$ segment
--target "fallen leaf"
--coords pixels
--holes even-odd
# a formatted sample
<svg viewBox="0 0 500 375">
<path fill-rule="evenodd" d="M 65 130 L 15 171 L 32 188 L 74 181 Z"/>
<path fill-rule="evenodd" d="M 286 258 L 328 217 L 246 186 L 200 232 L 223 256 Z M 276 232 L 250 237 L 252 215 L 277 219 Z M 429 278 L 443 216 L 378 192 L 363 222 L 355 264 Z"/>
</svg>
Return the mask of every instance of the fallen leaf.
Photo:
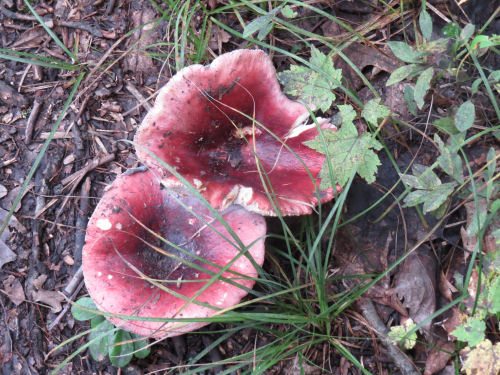
<svg viewBox="0 0 500 375">
<path fill-rule="evenodd" d="M 43 289 L 42 287 L 47 278 L 47 275 L 42 274 L 32 282 L 33 289 L 31 293 L 32 293 L 32 298 L 37 302 L 41 302 L 51 307 L 51 312 L 56 313 L 62 310 L 61 302 L 65 300 L 64 296 L 60 293 L 55 291 L 51 291 Z"/>
<path fill-rule="evenodd" d="M 315 375 L 319 375 L 323 373 L 320 367 L 313 366 L 309 365 L 305 359 L 299 360 L 299 354 L 297 353 L 293 360 L 288 362 L 284 369 L 284 373 L 291 375 L 300 375 L 304 374 Z"/>
<path fill-rule="evenodd" d="M 219 54 L 223 53 L 222 52 L 222 44 L 225 43 L 229 42 L 231 35 L 223 29 L 216 25 L 215 24 L 212 28 L 209 41 L 209 47 L 213 50 L 218 50 Z"/>
<path fill-rule="evenodd" d="M 8 278 L 3 281 L 4 291 L 12 302 L 17 306 L 26 300 L 23 288 L 19 280 L 12 275 L 11 274 Z"/>
<path fill-rule="evenodd" d="M 500 371 L 500 343 L 496 343 L 494 346 L 490 340 L 486 339 L 473 348 L 467 347 L 460 352 L 463 361 L 462 370 L 465 370 L 467 375 L 489 375 L 498 374 Z"/>
<path fill-rule="evenodd" d="M 4 186 L 0 184 L 0 199 L 7 195 L 7 188 Z"/>
<path fill-rule="evenodd" d="M 2 269 L 3 265 L 10 262 L 14 261 L 16 259 L 16 255 L 1 239 L 0 242 L 0 269 Z"/>
<path fill-rule="evenodd" d="M 420 324 L 429 316 L 435 312 L 436 303 L 435 272 L 436 265 L 431 253 L 427 247 L 422 246 L 408 256 L 399 270 L 395 277 L 395 290 L 399 298 L 403 301 L 403 305 L 409 309 L 409 315 L 415 323 Z M 422 327 L 423 331 L 429 339 L 431 321 L 427 321 Z"/>
<path fill-rule="evenodd" d="M 454 343 L 449 342 L 445 342 L 439 341 L 436 346 L 431 349 L 427 357 L 425 365 L 425 370 L 424 375 L 431 375 L 436 373 L 442 370 L 446 366 L 450 359 L 455 349 Z"/>
<path fill-rule="evenodd" d="M 41 302 L 51 307 L 51 312 L 56 313 L 62 310 L 61 302 L 65 300 L 64 296 L 58 292 L 41 289 L 32 293 L 36 302 Z"/>
</svg>

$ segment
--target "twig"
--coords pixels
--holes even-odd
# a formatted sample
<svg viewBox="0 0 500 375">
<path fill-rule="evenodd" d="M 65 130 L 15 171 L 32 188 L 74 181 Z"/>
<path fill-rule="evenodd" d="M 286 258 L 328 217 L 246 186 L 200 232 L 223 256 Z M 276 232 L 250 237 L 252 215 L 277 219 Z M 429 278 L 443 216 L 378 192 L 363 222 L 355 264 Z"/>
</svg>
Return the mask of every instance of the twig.
<svg viewBox="0 0 500 375">
<path fill-rule="evenodd" d="M 401 371 L 403 375 L 420 375 L 420 371 L 415 366 L 413 362 L 398 348 L 388 339 L 387 335 L 389 331 L 376 312 L 374 304 L 370 299 L 362 298 L 360 305 L 364 318 L 366 319 L 369 325 L 375 332 L 380 339 L 387 350 L 388 354 Z"/>
<path fill-rule="evenodd" d="M 28 146 L 31 143 L 32 139 L 33 130 L 39 114 L 42 107 L 42 103 L 40 99 L 36 98 L 33 104 L 33 107 L 27 121 L 27 124 L 25 130 L 25 142 Z"/>
<path fill-rule="evenodd" d="M 96 37 L 104 37 L 100 30 L 87 24 L 84 24 L 80 22 L 54 20 L 48 17 L 43 18 L 43 20 L 47 25 L 60 26 L 71 28 L 79 29 L 87 32 L 91 34 Z M 37 21 L 37 18 L 34 16 L 21 14 L 13 12 L 7 9 L 0 5 L 0 13 L 2 13 L 8 18 L 16 20 L 31 21 Z"/>
<path fill-rule="evenodd" d="M 67 285 L 63 291 L 64 293 L 67 297 L 71 297 L 77 289 L 79 285 L 83 278 L 83 268 L 81 264 L 80 266 L 69 283 Z"/>
<path fill-rule="evenodd" d="M 80 197 L 80 201 L 79 210 L 76 221 L 76 227 L 74 251 L 73 255 L 74 255 L 76 265 L 81 265 L 82 257 L 82 249 L 84 245 L 85 239 L 85 233 L 84 228 L 86 227 L 88 220 L 88 216 L 90 208 L 89 201 L 89 196 L 91 184 L 89 176 L 87 177 L 83 183 L 81 188 Z"/>
<path fill-rule="evenodd" d="M 140 104 L 144 106 L 144 107 L 147 111 L 151 110 L 152 107 L 144 97 L 134 85 L 130 82 L 126 82 L 125 87 L 137 100 Z"/>
<path fill-rule="evenodd" d="M 64 186 L 72 182 L 77 184 L 86 174 L 99 166 L 100 166 L 113 160 L 116 156 L 112 153 L 99 158 L 93 160 L 86 166 L 78 171 L 63 179 L 61 182 Z"/>
</svg>

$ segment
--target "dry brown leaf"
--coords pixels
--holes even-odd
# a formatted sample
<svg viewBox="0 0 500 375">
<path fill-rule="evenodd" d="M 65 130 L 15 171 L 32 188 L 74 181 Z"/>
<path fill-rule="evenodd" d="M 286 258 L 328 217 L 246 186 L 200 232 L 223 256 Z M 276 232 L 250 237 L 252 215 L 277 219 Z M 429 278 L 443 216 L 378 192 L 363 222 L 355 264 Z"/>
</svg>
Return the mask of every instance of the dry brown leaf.
<svg viewBox="0 0 500 375">
<path fill-rule="evenodd" d="M 436 302 L 436 286 L 435 273 L 436 265 L 431 253 L 427 247 L 422 246 L 408 256 L 399 270 L 395 277 L 395 290 L 399 298 L 403 300 L 403 305 L 409 309 L 409 316 L 418 325 L 435 312 Z M 422 326 L 423 331 L 429 340 L 428 334 L 430 333 L 431 321 L 429 321 Z"/>
<path fill-rule="evenodd" d="M 490 340 L 487 339 L 482 341 L 474 348 L 467 347 L 460 352 L 463 361 L 462 370 L 465 370 L 467 375 L 492 375 L 500 373 L 500 342 L 493 345 Z"/>
<path fill-rule="evenodd" d="M 10 262 L 14 261 L 16 259 L 16 255 L 1 239 L 0 242 L 0 269 L 2 269 L 3 265 Z"/>
<path fill-rule="evenodd" d="M 40 46 L 46 40 L 48 40 L 49 36 L 46 32 L 42 26 L 37 26 L 23 32 L 16 42 L 15 42 L 10 46 L 18 50 L 36 48 Z"/>
<path fill-rule="evenodd" d="M 293 360 L 288 362 L 284 369 L 284 373 L 291 375 L 298 375 L 305 374 L 314 375 L 318 375 L 322 374 L 321 368 L 309 365 L 304 359 L 300 362 L 298 353 Z"/>
<path fill-rule="evenodd" d="M 424 375 L 431 375 L 436 373 L 442 370 L 446 366 L 450 359 L 455 349 L 454 343 L 448 342 L 443 342 L 439 341 L 436 345 L 436 347 L 431 349 L 427 357 L 425 366 L 425 370 Z"/>
<path fill-rule="evenodd" d="M 229 42 L 231 35 L 227 32 L 215 24 L 212 28 L 209 41 L 209 47 L 213 50 L 218 50 L 219 54 L 223 53 L 222 52 L 222 44 L 225 43 Z"/>
<path fill-rule="evenodd" d="M 64 296 L 58 292 L 41 289 L 33 292 L 33 297 L 36 302 L 41 302 L 51 307 L 51 312 L 56 313 L 62 310 L 61 302 L 65 300 Z"/>
<path fill-rule="evenodd" d="M 8 278 L 3 281 L 4 291 L 12 302 L 17 306 L 26 300 L 23 288 L 19 280 L 12 275 L 11 274 Z"/>
<path fill-rule="evenodd" d="M 37 278 L 33 281 L 32 285 L 34 289 L 32 291 L 32 298 L 37 302 L 41 302 L 49 306 L 50 306 L 52 312 L 55 313 L 60 312 L 62 308 L 61 304 L 65 299 L 63 295 L 59 292 L 46 290 L 42 288 L 43 285 L 47 279 L 47 275 L 43 274 Z"/>
</svg>

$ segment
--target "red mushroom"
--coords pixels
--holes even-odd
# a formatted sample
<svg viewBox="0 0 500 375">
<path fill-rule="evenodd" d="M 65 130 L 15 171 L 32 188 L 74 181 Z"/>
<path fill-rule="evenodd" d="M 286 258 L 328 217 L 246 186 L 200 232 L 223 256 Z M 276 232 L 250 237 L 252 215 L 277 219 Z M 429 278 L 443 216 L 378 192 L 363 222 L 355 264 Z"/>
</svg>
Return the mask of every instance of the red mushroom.
<svg viewBox="0 0 500 375">
<path fill-rule="evenodd" d="M 173 189 L 182 187 L 182 183 L 165 169 L 157 157 L 173 168 L 198 190 L 215 208 L 222 209 L 233 203 L 242 205 L 251 211 L 266 215 L 277 215 L 276 210 L 268 197 L 275 195 L 282 215 L 297 215 L 310 213 L 318 201 L 325 202 L 333 198 L 333 189 L 319 191 L 319 175 L 325 156 L 302 144 L 318 135 L 315 123 L 304 124 L 310 115 L 304 105 L 288 99 L 280 89 L 272 62 L 266 54 L 259 50 L 237 50 L 217 57 L 210 66 L 194 65 L 182 69 L 160 90 L 154 106 L 144 119 L 135 137 L 139 159 L 162 175 L 167 186 Z M 334 128 L 325 120 L 319 120 L 320 126 Z"/>
<path fill-rule="evenodd" d="M 83 254 L 83 271 L 88 292 L 100 310 L 108 313 L 151 318 L 208 318 L 220 310 L 236 305 L 253 285 L 257 272 L 254 264 L 262 265 L 264 258 L 265 221 L 261 216 L 234 205 L 219 213 L 244 245 L 243 252 L 221 222 L 217 220 L 200 200 L 189 195 L 184 195 L 162 188 L 159 181 L 151 171 L 120 175 L 103 196 L 89 222 Z M 175 336 L 205 326 L 208 322 L 164 322 L 122 319 L 118 317 L 107 317 L 111 322 L 122 328 L 144 336 L 163 337 Z M 214 281 L 214 275 L 229 265 L 220 278 Z M 207 287 L 191 302 L 185 300 L 194 297 L 203 287 Z"/>
</svg>

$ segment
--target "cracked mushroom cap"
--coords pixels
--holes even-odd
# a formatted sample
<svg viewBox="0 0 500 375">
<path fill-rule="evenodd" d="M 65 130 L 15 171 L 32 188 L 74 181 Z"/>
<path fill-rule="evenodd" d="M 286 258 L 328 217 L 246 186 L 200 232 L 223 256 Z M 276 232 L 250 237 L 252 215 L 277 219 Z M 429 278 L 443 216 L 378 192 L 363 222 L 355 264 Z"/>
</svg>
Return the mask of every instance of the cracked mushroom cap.
<svg viewBox="0 0 500 375">
<path fill-rule="evenodd" d="M 241 207 L 234 205 L 219 213 L 249 251 L 242 252 L 226 229 L 197 198 L 161 188 L 158 178 L 150 171 L 128 174 L 123 174 L 116 179 L 101 199 L 89 222 L 86 235 L 86 243 L 83 249 L 83 268 L 86 288 L 100 310 L 108 313 L 151 318 L 205 318 L 213 316 L 220 310 L 236 305 L 254 284 L 257 272 L 250 258 L 261 267 L 264 259 L 264 241 L 266 225 L 262 216 L 247 211 Z M 210 322 L 160 322 L 122 319 L 117 317 L 107 317 L 111 322 L 119 327 L 144 336 L 151 336 L 159 338 L 175 336 L 200 328 Z M 224 267 L 233 262 L 222 275 L 225 280 L 217 279 L 196 297 L 197 293 Z M 194 297 L 197 302 L 185 302 Z M 177 249 L 171 245 L 176 245 L 185 251 Z M 195 214 L 188 211 L 186 207 L 192 210 Z M 221 237 L 229 239 L 230 243 Z"/>
<path fill-rule="evenodd" d="M 160 90 L 154 106 L 146 116 L 136 134 L 137 153 L 140 160 L 163 176 L 166 186 L 173 189 L 182 188 L 182 183 L 165 169 L 157 159 L 161 159 L 173 168 L 198 190 L 216 209 L 223 209 L 233 203 L 239 204 L 251 211 L 265 215 L 277 215 L 268 194 L 275 195 L 282 215 L 298 215 L 310 213 L 318 201 L 325 202 L 331 200 L 334 195 L 333 189 L 319 191 L 320 181 L 318 176 L 326 157 L 303 144 L 319 135 L 315 123 L 306 124 L 309 114 L 305 106 L 286 97 L 280 89 L 273 64 L 267 54 L 259 50 L 237 50 L 220 56 L 208 66 L 194 65 L 182 69 Z M 335 128 L 323 119 L 318 119 L 321 128 Z"/>
</svg>

